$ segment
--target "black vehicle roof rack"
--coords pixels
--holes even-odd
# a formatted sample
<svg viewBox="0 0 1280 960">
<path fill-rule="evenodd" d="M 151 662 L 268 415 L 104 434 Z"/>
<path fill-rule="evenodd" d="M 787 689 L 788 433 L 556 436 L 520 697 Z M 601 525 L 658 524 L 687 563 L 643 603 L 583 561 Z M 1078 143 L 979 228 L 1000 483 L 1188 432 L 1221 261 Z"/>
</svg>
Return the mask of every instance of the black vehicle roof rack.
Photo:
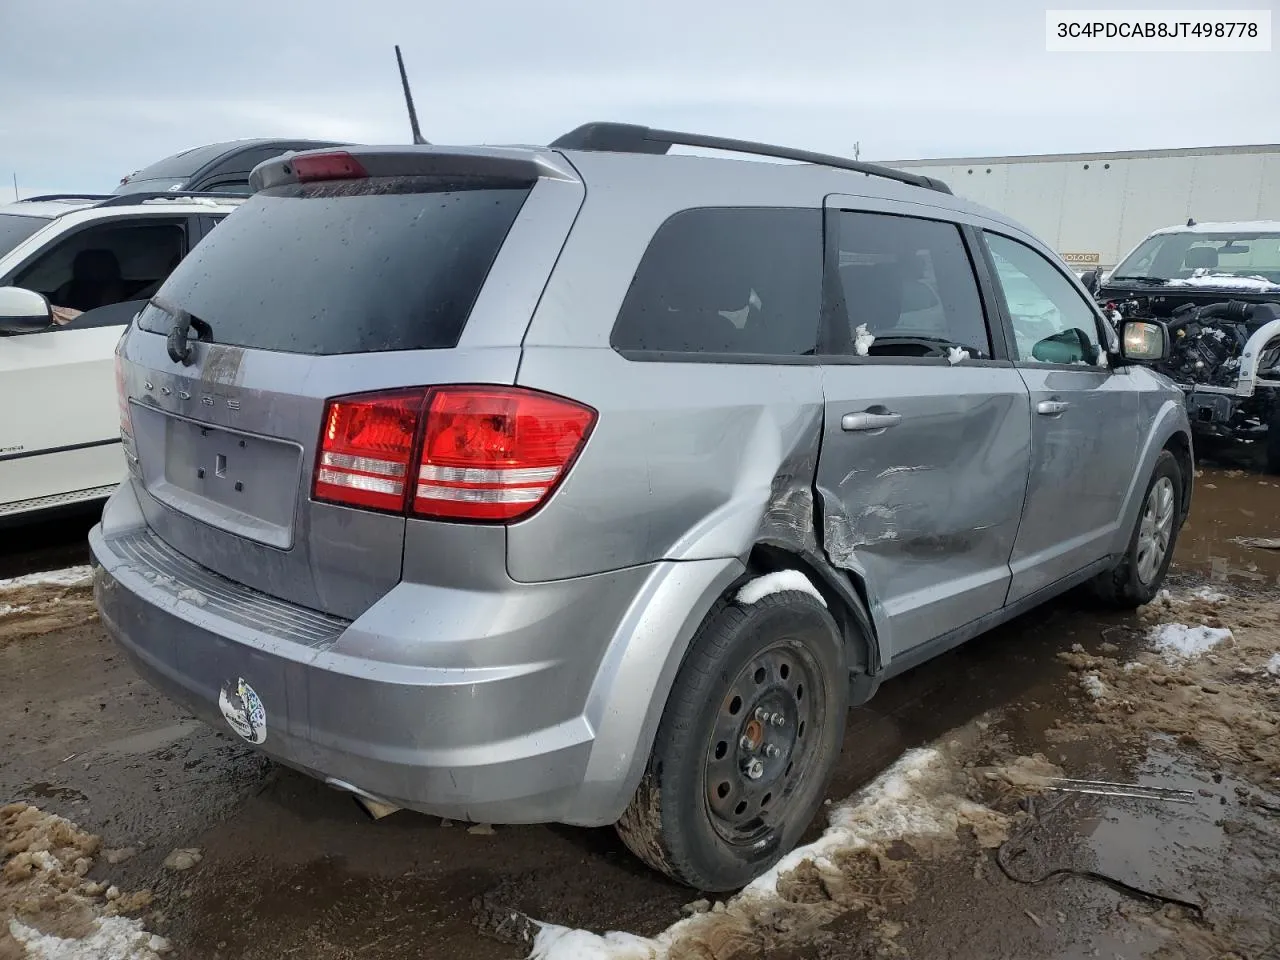
<svg viewBox="0 0 1280 960">
<path fill-rule="evenodd" d="M 821 165 L 879 177 L 948 194 L 953 193 L 946 183 L 935 178 L 905 172 L 877 164 L 862 162 L 841 157 L 757 142 L 655 129 L 637 125 L 609 122 L 591 122 L 583 125 L 556 139 L 549 146 L 555 149 L 654 154 L 665 154 L 675 145 L 734 152 Z"/>
<path fill-rule="evenodd" d="M 134 204 L 152 200 L 163 199 L 178 201 L 190 198 L 206 198 L 224 201 L 235 200 L 244 200 L 248 198 L 243 195 L 225 193 L 175 190 L 175 191 L 140 192 L 109 195 L 96 204 L 94 208 L 101 208 Z"/>
<path fill-rule="evenodd" d="M 110 194 L 64 193 L 51 194 L 22 198 L 21 202 L 36 202 L 66 200 L 90 200 L 99 201 L 114 196 Z"/>
</svg>

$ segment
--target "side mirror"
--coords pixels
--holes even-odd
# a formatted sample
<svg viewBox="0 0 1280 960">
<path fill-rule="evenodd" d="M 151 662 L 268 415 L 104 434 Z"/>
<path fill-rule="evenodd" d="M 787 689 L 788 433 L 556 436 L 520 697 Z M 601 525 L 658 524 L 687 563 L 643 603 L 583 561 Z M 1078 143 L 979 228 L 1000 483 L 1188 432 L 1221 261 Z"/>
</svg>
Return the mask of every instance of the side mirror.
<svg viewBox="0 0 1280 960">
<path fill-rule="evenodd" d="M 1094 268 L 1081 275 L 1080 279 L 1082 283 L 1091 295 L 1096 295 L 1100 286 L 1100 268 Z"/>
<path fill-rule="evenodd" d="M 41 294 L 18 287 L 0 287 L 0 333 L 13 334 L 21 334 L 45 331 L 52 323 L 52 313 L 48 300 Z"/>
<path fill-rule="evenodd" d="M 1169 356 L 1170 337 L 1164 323 L 1150 321 L 1122 320 L 1120 328 L 1121 353 L 1126 361 L 1141 363 L 1152 363 L 1164 360 Z"/>
</svg>

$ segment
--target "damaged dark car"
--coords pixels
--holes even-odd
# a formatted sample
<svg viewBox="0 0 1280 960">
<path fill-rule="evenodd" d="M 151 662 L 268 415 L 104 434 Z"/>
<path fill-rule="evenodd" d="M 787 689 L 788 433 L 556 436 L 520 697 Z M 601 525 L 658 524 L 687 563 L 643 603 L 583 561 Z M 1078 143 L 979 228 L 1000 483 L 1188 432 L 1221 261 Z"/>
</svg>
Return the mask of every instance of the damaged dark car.
<svg viewBox="0 0 1280 960">
<path fill-rule="evenodd" d="M 1086 275 L 1083 279 L 1114 322 L 1123 319 L 1158 320 L 1168 328 L 1171 355 L 1156 367 L 1183 388 L 1192 427 L 1203 446 L 1244 445 L 1262 453 L 1269 473 L 1280 473 L 1280 222 L 1189 223 L 1159 230 L 1146 237 L 1108 276 Z"/>
</svg>

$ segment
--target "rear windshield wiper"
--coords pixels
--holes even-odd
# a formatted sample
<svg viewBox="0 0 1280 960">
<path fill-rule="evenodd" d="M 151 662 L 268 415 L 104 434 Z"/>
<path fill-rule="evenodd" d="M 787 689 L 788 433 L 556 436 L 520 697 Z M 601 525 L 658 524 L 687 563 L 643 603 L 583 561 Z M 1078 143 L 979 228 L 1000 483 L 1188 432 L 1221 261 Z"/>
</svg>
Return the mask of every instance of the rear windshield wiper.
<svg viewBox="0 0 1280 960">
<path fill-rule="evenodd" d="M 181 363 L 185 366 L 194 363 L 193 353 L 189 338 L 189 331 L 194 327 L 198 339 L 212 342 L 212 330 L 208 323 L 184 310 L 178 310 L 176 314 L 175 321 L 167 336 L 166 343 L 167 352 L 173 362 Z"/>
</svg>

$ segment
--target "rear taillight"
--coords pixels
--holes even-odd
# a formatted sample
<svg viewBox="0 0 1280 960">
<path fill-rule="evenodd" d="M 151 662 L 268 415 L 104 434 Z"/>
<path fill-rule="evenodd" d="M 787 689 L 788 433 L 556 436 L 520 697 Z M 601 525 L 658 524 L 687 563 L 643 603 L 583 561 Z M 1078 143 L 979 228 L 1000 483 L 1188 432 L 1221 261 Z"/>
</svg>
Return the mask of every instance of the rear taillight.
<svg viewBox="0 0 1280 960">
<path fill-rule="evenodd" d="M 128 391 L 123 358 L 117 350 L 114 363 L 116 388 L 118 407 L 120 435 L 127 459 L 131 468 L 138 462 L 134 441 L 129 404 Z"/>
<path fill-rule="evenodd" d="M 521 388 L 449 386 L 338 398 L 328 402 L 317 461 L 313 495 L 316 499 L 359 507 L 455 520 L 504 522 L 525 516 L 545 502 L 579 455 L 595 422 L 596 411 L 575 402 Z"/>
<path fill-rule="evenodd" d="M 296 157 L 291 161 L 296 179 L 300 182 L 308 182 L 344 179 L 362 179 L 368 177 L 368 173 L 359 161 L 348 153 L 342 151 L 329 153 L 301 156 Z"/>
<path fill-rule="evenodd" d="M 400 511 L 404 508 L 406 488 L 424 395 L 420 389 L 393 393 L 336 399 L 327 404 L 314 484 L 314 496 L 318 499 L 383 510 Z"/>
<path fill-rule="evenodd" d="M 413 505 L 414 513 L 443 517 L 482 520 L 510 520 L 530 511 L 547 497 L 577 456 L 595 419 L 594 410 L 564 399 L 518 389 L 447 388 L 433 391 L 429 399 L 424 440 Z"/>
</svg>

